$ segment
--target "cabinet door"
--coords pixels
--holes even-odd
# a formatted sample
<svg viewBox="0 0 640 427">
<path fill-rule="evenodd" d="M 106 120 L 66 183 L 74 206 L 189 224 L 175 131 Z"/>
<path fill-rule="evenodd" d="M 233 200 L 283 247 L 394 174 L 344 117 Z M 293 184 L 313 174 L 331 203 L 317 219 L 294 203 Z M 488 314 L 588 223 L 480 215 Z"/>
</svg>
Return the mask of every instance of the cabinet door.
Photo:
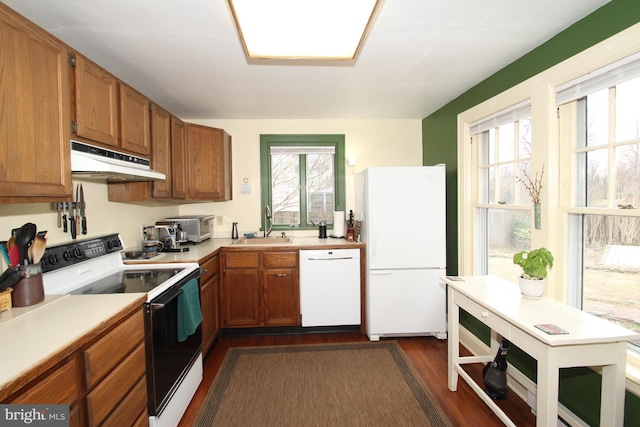
<svg viewBox="0 0 640 427">
<path fill-rule="evenodd" d="M 76 135 L 97 142 L 104 144 L 112 148 L 118 148 L 118 125 L 117 114 L 118 110 L 117 95 L 117 78 L 81 55 L 75 54 L 75 119 L 77 127 Z"/>
<path fill-rule="evenodd" d="M 287 269 L 275 269 L 271 270 L 264 270 L 263 279 L 263 283 L 264 325 L 269 326 L 300 325 L 299 310 L 299 301 L 296 274 L 297 270 Z"/>
<path fill-rule="evenodd" d="M 219 201 L 230 200 L 231 196 L 230 184 L 230 137 L 223 130 L 197 125 L 188 124 L 187 128 L 188 178 L 188 199 Z"/>
<path fill-rule="evenodd" d="M 219 305 L 220 301 L 219 296 L 219 265 L 220 257 L 216 254 L 202 264 L 202 268 L 208 271 L 201 277 L 201 307 L 203 318 L 202 324 L 203 346 L 203 353 L 205 356 L 213 343 L 218 333 L 220 327 L 219 322 Z"/>
<path fill-rule="evenodd" d="M 158 198 L 172 198 L 172 179 L 171 156 L 171 117 L 169 113 L 156 104 L 152 104 L 151 119 L 152 155 L 151 160 L 152 168 L 166 175 L 166 180 L 162 181 L 154 181 L 152 185 L 152 196 Z"/>
<path fill-rule="evenodd" d="M 0 203 L 57 201 L 71 196 L 72 188 L 70 169 L 70 96 L 68 52 L 66 46 L 19 15 L 0 3 L 0 133 Z"/>
<path fill-rule="evenodd" d="M 149 156 L 151 140 L 150 131 L 150 115 L 149 100 L 143 95 L 124 83 L 120 82 L 119 87 L 120 114 L 119 116 L 121 149 L 145 156 Z"/>
<path fill-rule="evenodd" d="M 201 305 L 203 321 L 202 322 L 203 348 L 203 354 L 206 354 L 212 345 L 215 339 L 219 329 L 218 322 L 218 298 L 217 294 L 219 274 L 215 274 L 208 280 L 201 285 Z"/>
<path fill-rule="evenodd" d="M 223 316 L 224 327 L 251 326 L 256 326 L 260 325 L 260 311 L 262 296 L 259 281 L 259 276 L 258 269 L 253 268 L 251 269 L 226 270 L 224 274 L 223 292 L 224 296 Z"/>
<path fill-rule="evenodd" d="M 171 151 L 172 183 L 172 190 L 173 198 L 180 199 L 186 198 L 187 194 L 187 166 L 186 161 L 187 157 L 186 150 L 186 131 L 184 122 L 174 116 L 171 116 Z"/>
</svg>

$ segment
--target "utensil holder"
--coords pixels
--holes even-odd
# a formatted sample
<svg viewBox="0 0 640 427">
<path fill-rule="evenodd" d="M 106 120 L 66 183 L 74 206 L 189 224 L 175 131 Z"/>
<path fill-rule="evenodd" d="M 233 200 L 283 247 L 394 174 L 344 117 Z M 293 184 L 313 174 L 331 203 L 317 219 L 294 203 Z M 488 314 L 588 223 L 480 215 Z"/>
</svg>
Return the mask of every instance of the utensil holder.
<svg viewBox="0 0 640 427">
<path fill-rule="evenodd" d="M 33 305 L 42 302 L 44 299 L 44 293 L 42 269 L 38 263 L 37 265 L 31 265 L 21 266 L 20 269 L 23 273 L 24 277 L 16 282 L 13 286 L 13 291 L 11 295 L 13 307 L 21 307 Z"/>
</svg>

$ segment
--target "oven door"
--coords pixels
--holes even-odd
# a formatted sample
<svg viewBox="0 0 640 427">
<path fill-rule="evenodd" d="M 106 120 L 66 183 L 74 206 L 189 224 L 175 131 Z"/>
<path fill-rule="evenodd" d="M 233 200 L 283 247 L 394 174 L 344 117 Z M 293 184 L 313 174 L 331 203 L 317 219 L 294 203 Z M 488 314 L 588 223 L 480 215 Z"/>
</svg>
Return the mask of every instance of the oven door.
<svg viewBox="0 0 640 427">
<path fill-rule="evenodd" d="M 145 338 L 147 365 L 148 407 L 150 416 L 158 416 L 166 406 L 193 364 L 201 352 L 202 346 L 202 339 L 201 326 L 196 327 L 194 332 L 190 335 L 186 336 L 178 331 L 179 318 L 180 304 L 185 304 L 180 297 L 183 291 L 187 291 L 187 287 L 193 286 L 189 281 L 198 279 L 206 271 L 201 269 L 194 272 L 162 293 L 152 300 L 144 304 L 145 308 Z M 197 289 L 198 297 L 200 291 L 198 282 Z"/>
</svg>

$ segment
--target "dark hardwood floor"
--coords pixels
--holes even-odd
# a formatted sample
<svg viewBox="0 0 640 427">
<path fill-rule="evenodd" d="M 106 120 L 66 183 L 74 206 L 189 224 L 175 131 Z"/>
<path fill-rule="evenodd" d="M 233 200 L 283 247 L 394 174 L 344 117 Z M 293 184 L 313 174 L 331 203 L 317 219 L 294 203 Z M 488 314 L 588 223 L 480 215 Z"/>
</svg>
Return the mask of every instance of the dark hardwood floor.
<svg viewBox="0 0 640 427">
<path fill-rule="evenodd" d="M 504 425 L 466 383 L 460 378 L 457 392 L 450 392 L 447 387 L 447 341 L 429 337 L 411 337 L 409 338 L 394 338 L 400 345 L 419 374 L 449 418 L 455 426 L 483 427 L 500 426 Z M 229 337 L 219 337 L 205 359 L 204 375 L 202 383 L 178 426 L 182 427 L 191 426 L 209 388 L 229 348 L 236 347 L 308 344 L 366 341 L 366 335 L 348 333 L 309 334 Z M 525 403 L 510 390 L 506 400 L 498 403 L 516 425 L 526 427 L 535 426 L 535 417 Z M 478 364 L 467 370 L 476 380 L 480 382 L 482 366 Z M 460 354 L 465 354 L 464 348 Z"/>
</svg>

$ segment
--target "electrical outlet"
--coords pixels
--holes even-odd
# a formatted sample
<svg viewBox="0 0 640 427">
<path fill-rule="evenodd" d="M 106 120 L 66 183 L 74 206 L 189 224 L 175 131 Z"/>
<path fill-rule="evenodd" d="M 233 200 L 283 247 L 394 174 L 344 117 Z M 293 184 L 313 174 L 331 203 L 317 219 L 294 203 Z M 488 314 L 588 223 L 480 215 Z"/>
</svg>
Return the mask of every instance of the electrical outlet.
<svg viewBox="0 0 640 427">
<path fill-rule="evenodd" d="M 222 216 L 216 216 L 216 225 L 221 226 L 225 225 L 224 224 L 224 217 Z"/>
</svg>

